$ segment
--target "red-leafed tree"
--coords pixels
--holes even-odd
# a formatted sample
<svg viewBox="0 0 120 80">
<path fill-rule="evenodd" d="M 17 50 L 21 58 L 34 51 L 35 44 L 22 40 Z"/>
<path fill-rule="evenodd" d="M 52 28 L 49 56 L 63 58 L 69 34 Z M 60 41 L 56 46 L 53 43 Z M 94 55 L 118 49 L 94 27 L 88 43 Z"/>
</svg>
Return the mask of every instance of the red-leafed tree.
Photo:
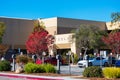
<svg viewBox="0 0 120 80">
<path fill-rule="evenodd" d="M 53 39 L 54 39 L 52 35 L 49 35 L 48 31 L 45 30 L 42 26 L 38 24 L 39 25 L 35 26 L 33 31 L 30 35 L 27 41 L 26 42 L 26 48 L 29 53 L 42 55 L 42 52 L 48 52 L 48 46 L 53 43 Z"/>
<path fill-rule="evenodd" d="M 102 39 L 104 42 L 106 44 L 111 48 L 113 53 L 115 53 L 120 54 L 120 32 L 114 32 L 116 33 L 111 33 L 107 36 L 104 36 Z"/>
<path fill-rule="evenodd" d="M 120 54 L 120 27 L 119 29 L 120 25 L 120 12 L 115 12 L 117 13 L 112 13 L 111 18 L 112 18 L 111 23 L 111 27 L 114 27 L 114 30 L 111 31 L 108 36 L 104 36 L 102 39 L 106 45 L 107 44 L 112 50 L 112 52 L 119 54 Z M 116 26 L 116 27 L 115 28 L 115 26 Z"/>
</svg>

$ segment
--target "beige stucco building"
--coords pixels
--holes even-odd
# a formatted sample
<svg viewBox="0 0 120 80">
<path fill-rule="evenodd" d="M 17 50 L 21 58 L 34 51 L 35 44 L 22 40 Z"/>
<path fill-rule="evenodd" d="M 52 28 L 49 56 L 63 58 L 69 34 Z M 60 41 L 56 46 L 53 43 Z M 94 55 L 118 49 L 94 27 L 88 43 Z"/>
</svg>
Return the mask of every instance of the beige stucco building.
<svg viewBox="0 0 120 80">
<path fill-rule="evenodd" d="M 74 53 L 76 53 L 76 46 L 75 42 L 71 42 L 71 36 L 74 34 L 70 32 L 80 27 L 81 24 L 84 24 L 93 25 L 97 27 L 98 27 L 103 30 L 109 29 L 111 28 L 107 28 L 108 23 L 100 21 L 83 20 L 79 19 L 64 18 L 60 17 L 55 17 L 53 18 L 39 19 L 39 21 L 42 21 L 46 27 L 46 29 L 49 33 L 50 34 L 54 35 L 55 37 L 55 41 L 54 45 L 56 46 L 56 49 L 69 49 Z M 5 35 L 3 37 L 3 44 L 11 45 L 13 47 L 11 48 L 18 49 L 16 48 L 26 49 L 25 44 L 25 43 L 28 38 L 28 37 L 32 31 L 34 26 L 34 21 L 35 21 L 37 20 L 24 19 L 10 18 L 0 17 L 0 22 L 4 22 L 6 26 Z"/>
</svg>

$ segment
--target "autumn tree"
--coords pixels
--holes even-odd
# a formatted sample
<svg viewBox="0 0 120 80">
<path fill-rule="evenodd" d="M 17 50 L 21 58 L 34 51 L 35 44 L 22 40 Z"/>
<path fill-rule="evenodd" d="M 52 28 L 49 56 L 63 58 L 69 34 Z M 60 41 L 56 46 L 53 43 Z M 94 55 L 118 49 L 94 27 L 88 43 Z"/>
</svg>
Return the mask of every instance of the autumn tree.
<svg viewBox="0 0 120 80">
<path fill-rule="evenodd" d="M 42 52 L 48 52 L 48 47 L 51 43 L 52 45 L 53 39 L 54 39 L 52 35 L 49 35 L 48 31 L 46 31 L 44 27 L 42 25 L 38 24 L 36 25 L 35 26 L 32 33 L 30 35 L 27 41 L 26 42 L 26 48 L 28 51 L 30 53 L 42 55 Z"/>
<path fill-rule="evenodd" d="M 120 54 L 120 32 L 114 32 L 116 33 L 111 33 L 107 36 L 104 36 L 102 39 L 104 42 L 106 44 L 111 48 L 113 53 L 115 53 Z"/>
<path fill-rule="evenodd" d="M 102 39 L 106 45 L 110 47 L 111 48 L 113 53 L 115 53 L 120 54 L 120 27 L 119 29 L 120 25 L 120 12 L 115 12 L 117 13 L 112 13 L 111 18 L 112 18 L 111 23 L 112 23 L 111 26 L 112 27 L 116 26 L 118 28 L 116 28 L 110 32 L 108 36 L 104 36 Z"/>
</svg>

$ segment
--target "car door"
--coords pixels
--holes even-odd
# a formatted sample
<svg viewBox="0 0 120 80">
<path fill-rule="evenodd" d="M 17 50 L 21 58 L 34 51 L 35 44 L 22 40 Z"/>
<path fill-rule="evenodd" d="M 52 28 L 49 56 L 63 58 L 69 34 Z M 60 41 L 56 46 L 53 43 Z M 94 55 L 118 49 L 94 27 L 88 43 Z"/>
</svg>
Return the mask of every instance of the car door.
<svg viewBox="0 0 120 80">
<path fill-rule="evenodd" d="M 93 62 L 93 65 L 96 66 L 100 65 L 100 57 L 96 57 Z"/>
</svg>

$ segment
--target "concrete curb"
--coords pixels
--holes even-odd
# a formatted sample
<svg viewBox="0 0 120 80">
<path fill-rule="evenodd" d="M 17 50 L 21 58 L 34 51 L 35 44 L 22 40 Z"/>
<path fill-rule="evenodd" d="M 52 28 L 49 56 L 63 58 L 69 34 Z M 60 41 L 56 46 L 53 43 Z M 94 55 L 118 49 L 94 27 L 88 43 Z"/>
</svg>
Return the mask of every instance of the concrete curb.
<svg viewBox="0 0 120 80">
<path fill-rule="evenodd" d="M 22 74 L 18 74 L 4 73 L 0 73 L 0 77 L 1 76 L 12 78 L 22 78 L 28 80 L 35 80 L 33 79 L 38 80 L 65 80 L 63 78 L 55 77 L 41 76 L 30 75 Z"/>
<path fill-rule="evenodd" d="M 22 74 L 17 74 L 11 73 L 13 74 L 9 73 L 0 72 L 0 77 L 4 77 L 9 79 L 10 80 L 16 79 L 25 80 L 89 80 L 87 79 L 75 79 L 73 76 L 67 77 L 60 76 L 60 77 L 44 76 L 38 76 L 34 75 Z"/>
</svg>

